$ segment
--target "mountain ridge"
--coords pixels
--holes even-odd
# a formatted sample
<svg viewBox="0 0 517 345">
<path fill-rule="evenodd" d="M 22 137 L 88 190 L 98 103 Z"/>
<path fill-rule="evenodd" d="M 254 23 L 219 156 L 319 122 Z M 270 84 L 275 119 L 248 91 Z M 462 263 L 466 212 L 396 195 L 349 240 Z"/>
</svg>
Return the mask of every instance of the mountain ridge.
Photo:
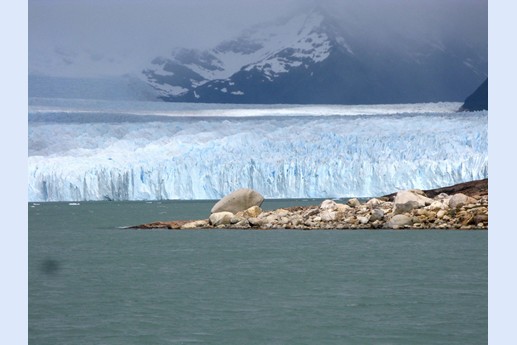
<svg viewBox="0 0 517 345">
<path fill-rule="evenodd" d="M 162 100 L 174 102 L 233 103 L 350 104 L 405 103 L 448 101 L 462 101 L 467 96 L 466 91 L 486 78 L 486 61 L 469 51 L 468 46 L 446 46 L 443 42 L 422 40 L 417 42 L 403 39 L 391 44 L 377 44 L 362 41 L 346 30 L 346 23 L 340 22 L 320 9 L 314 9 L 307 13 L 300 13 L 283 21 L 275 21 L 267 25 L 250 28 L 234 39 L 223 41 L 210 50 L 195 50 L 177 49 L 168 57 L 157 58 L 143 73 L 146 79 L 160 94 Z"/>
</svg>

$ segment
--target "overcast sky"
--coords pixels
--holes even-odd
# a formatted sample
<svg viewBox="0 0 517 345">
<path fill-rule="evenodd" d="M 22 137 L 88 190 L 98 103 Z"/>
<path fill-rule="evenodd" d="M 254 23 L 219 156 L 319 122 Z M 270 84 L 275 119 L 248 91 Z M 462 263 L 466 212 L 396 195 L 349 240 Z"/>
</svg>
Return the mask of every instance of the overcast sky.
<svg viewBox="0 0 517 345">
<path fill-rule="evenodd" d="M 288 15 L 303 7 L 307 8 L 317 4 L 328 8 L 332 14 L 359 27 L 361 34 L 372 36 L 395 32 L 416 36 L 427 35 L 473 39 L 482 46 L 487 44 L 487 0 L 322 0 L 318 1 L 308 0 L 127 0 L 29 0 L 29 66 L 38 58 L 56 49 L 74 51 L 87 51 L 94 54 L 129 56 L 134 60 L 144 61 L 159 55 L 167 55 L 175 47 L 211 48 L 222 40 L 234 37 L 243 29 L 251 25 Z"/>
</svg>

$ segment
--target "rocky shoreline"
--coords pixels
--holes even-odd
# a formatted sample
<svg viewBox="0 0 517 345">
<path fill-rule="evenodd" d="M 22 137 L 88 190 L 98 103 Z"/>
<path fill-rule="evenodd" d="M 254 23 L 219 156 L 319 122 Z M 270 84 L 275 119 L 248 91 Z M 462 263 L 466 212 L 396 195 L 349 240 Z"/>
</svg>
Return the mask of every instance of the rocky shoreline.
<svg viewBox="0 0 517 345">
<path fill-rule="evenodd" d="M 229 195 L 222 199 L 215 205 L 209 218 L 201 220 L 162 221 L 138 225 L 129 228 L 144 229 L 176 229 L 180 230 L 207 229 L 251 229 L 262 230 L 285 229 L 312 230 L 347 229 L 409 229 L 488 230 L 488 179 L 484 179 L 431 190 L 406 190 L 362 202 L 354 198 L 342 203 L 331 200 L 324 200 L 320 205 L 291 207 L 265 211 L 260 208 L 263 199 L 261 195 L 252 190 L 240 190 Z"/>
</svg>

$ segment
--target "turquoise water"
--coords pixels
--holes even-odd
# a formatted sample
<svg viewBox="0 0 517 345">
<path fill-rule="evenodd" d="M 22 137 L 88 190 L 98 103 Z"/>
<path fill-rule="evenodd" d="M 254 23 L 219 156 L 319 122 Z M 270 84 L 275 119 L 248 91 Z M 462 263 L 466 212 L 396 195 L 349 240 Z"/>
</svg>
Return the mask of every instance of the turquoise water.
<svg viewBox="0 0 517 345">
<path fill-rule="evenodd" d="M 71 205 L 64 203 L 29 204 L 29 344 L 487 344 L 487 231 L 267 231 L 215 230 L 183 231 L 121 229 L 120 227 L 158 220 L 205 218 L 214 201 L 168 202 L 94 202 Z M 289 202 L 284 200 L 265 204 L 265 209 L 298 204 L 318 204 L 313 200 Z"/>
</svg>

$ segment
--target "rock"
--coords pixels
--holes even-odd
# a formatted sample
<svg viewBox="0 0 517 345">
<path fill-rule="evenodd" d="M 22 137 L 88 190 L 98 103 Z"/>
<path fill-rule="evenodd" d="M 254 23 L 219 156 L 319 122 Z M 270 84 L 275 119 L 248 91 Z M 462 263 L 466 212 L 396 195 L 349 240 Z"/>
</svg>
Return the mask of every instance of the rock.
<svg viewBox="0 0 517 345">
<path fill-rule="evenodd" d="M 432 210 L 439 210 L 447 208 L 447 205 L 443 202 L 443 198 L 442 200 L 438 200 L 434 201 L 429 205 L 429 209 Z"/>
<path fill-rule="evenodd" d="M 281 218 L 279 217 L 285 217 L 289 215 L 291 213 L 288 210 L 284 209 L 278 209 L 274 211 L 274 213 L 277 217 Z"/>
<path fill-rule="evenodd" d="M 414 190 L 409 190 L 399 191 L 396 195 L 394 201 L 394 205 L 393 210 L 394 214 L 399 214 L 409 212 L 413 209 L 426 206 L 432 204 L 433 200 L 425 196 L 421 190 Z"/>
<path fill-rule="evenodd" d="M 476 215 L 473 220 L 475 224 L 476 223 L 478 224 L 481 223 L 488 223 L 488 215 Z"/>
<path fill-rule="evenodd" d="M 462 105 L 459 110 L 462 111 L 469 111 L 488 110 L 488 78 L 486 78 L 484 82 L 471 94 L 467 97 Z"/>
<path fill-rule="evenodd" d="M 248 221 L 251 226 L 259 227 L 263 225 L 264 221 L 262 219 L 256 218 L 249 218 Z"/>
<path fill-rule="evenodd" d="M 303 223 L 303 221 L 302 217 L 297 215 L 298 216 L 294 216 L 291 220 L 291 222 L 293 226 L 297 226 Z"/>
<path fill-rule="evenodd" d="M 395 203 L 394 205 L 393 212 L 396 216 L 396 214 L 401 214 L 410 212 L 414 209 L 415 209 L 419 207 L 419 203 L 416 201 L 408 201 L 404 203 Z"/>
<path fill-rule="evenodd" d="M 370 218 L 370 222 L 374 222 L 380 220 L 382 220 L 384 216 L 384 211 L 381 209 L 377 208 L 377 209 L 372 210 Z"/>
<path fill-rule="evenodd" d="M 231 219 L 230 220 L 230 224 L 236 224 L 245 220 L 246 220 L 245 218 L 241 216 L 233 215 Z"/>
<path fill-rule="evenodd" d="M 453 209 L 459 208 L 465 205 L 469 204 L 476 203 L 476 200 L 462 193 L 457 193 L 452 196 L 449 200 L 449 207 Z"/>
<path fill-rule="evenodd" d="M 258 206 L 253 206 L 243 211 L 242 216 L 245 218 L 255 218 L 259 216 L 262 212 L 262 209 Z"/>
<path fill-rule="evenodd" d="M 382 201 L 376 198 L 371 198 L 373 199 L 368 200 L 365 204 L 371 209 L 377 208 L 377 207 L 383 203 Z"/>
<path fill-rule="evenodd" d="M 449 197 L 449 195 L 445 193 L 439 193 L 435 198 L 437 200 L 441 200 L 450 198 Z"/>
<path fill-rule="evenodd" d="M 334 211 L 327 210 L 323 210 L 320 214 L 321 220 L 327 222 L 336 220 L 336 212 Z"/>
<path fill-rule="evenodd" d="M 235 213 L 246 210 L 253 206 L 257 206 L 260 207 L 264 200 L 264 197 L 259 193 L 251 189 L 242 188 L 244 189 L 239 189 L 227 195 L 220 200 L 215 204 L 211 210 L 211 213 L 216 213 L 225 211 Z"/>
<path fill-rule="evenodd" d="M 352 207 L 357 207 L 361 205 L 361 204 L 357 198 L 353 198 L 348 200 L 347 204 Z"/>
<path fill-rule="evenodd" d="M 414 190 L 409 190 L 399 191 L 396 195 L 394 200 L 394 204 L 403 204 L 409 201 L 414 201 L 418 203 L 418 207 L 423 207 L 427 205 L 430 205 L 434 200 L 427 197 L 423 194 L 423 192 L 424 191 L 412 189 Z"/>
<path fill-rule="evenodd" d="M 368 223 L 369 219 L 368 217 L 360 216 L 358 217 L 357 218 L 357 219 L 360 224 L 364 224 L 363 225 Z"/>
<path fill-rule="evenodd" d="M 337 203 L 336 206 L 336 210 L 339 212 L 343 213 L 351 209 L 352 208 L 348 205 Z"/>
<path fill-rule="evenodd" d="M 238 222 L 234 224 L 231 225 L 231 228 L 236 229 L 243 229 L 250 228 L 250 224 L 247 219 L 243 219 Z"/>
<path fill-rule="evenodd" d="M 319 210 L 317 208 L 313 208 L 306 211 L 302 214 L 302 217 L 305 218 L 311 217 L 316 215 L 319 214 Z"/>
<path fill-rule="evenodd" d="M 275 214 L 271 214 L 267 216 L 265 220 L 266 220 L 267 223 L 276 223 L 280 217 Z"/>
<path fill-rule="evenodd" d="M 210 224 L 216 226 L 230 224 L 231 221 L 234 216 L 234 214 L 230 212 L 224 211 L 223 212 L 219 212 L 213 213 L 210 215 L 209 220 Z"/>
<path fill-rule="evenodd" d="M 396 228 L 413 225 L 413 221 L 411 217 L 405 215 L 399 214 L 400 215 L 395 215 L 386 223 L 386 227 L 391 228 Z"/>
<path fill-rule="evenodd" d="M 206 228 L 209 226 L 209 222 L 206 220 L 197 220 L 199 221 L 194 221 L 186 223 L 181 226 L 181 229 L 195 229 Z"/>
<path fill-rule="evenodd" d="M 337 203 L 335 201 L 331 200 L 325 200 L 321 203 L 320 207 L 321 209 L 326 210 L 335 210 L 336 208 Z"/>
<path fill-rule="evenodd" d="M 443 210 L 439 210 L 436 214 L 436 216 L 438 219 L 442 219 L 445 216 L 447 212 L 446 211 L 442 209 Z"/>
</svg>

